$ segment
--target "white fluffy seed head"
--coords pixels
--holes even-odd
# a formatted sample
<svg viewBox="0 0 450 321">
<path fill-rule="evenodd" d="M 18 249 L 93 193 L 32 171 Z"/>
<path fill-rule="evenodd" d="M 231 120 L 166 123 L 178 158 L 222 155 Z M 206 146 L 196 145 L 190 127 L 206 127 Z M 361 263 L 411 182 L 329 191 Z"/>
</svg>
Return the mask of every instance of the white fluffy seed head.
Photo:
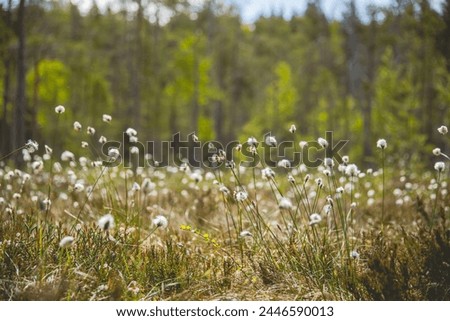
<svg viewBox="0 0 450 321">
<path fill-rule="evenodd" d="M 95 133 L 95 128 L 88 126 L 87 129 L 87 133 L 88 135 L 93 136 Z"/>
<path fill-rule="evenodd" d="M 71 236 L 65 236 L 65 237 L 61 239 L 59 243 L 59 247 L 64 248 L 70 247 L 73 243 L 75 239 Z"/>
<path fill-rule="evenodd" d="M 253 137 L 249 137 L 247 141 L 247 144 L 250 146 L 257 146 L 258 144 L 258 142 L 256 138 L 252 136 Z"/>
<path fill-rule="evenodd" d="M 252 237 L 253 237 L 253 236 L 251 232 L 247 230 L 243 230 L 242 232 L 241 230 L 240 236 L 241 238 Z"/>
<path fill-rule="evenodd" d="M 65 107 L 61 105 L 57 105 L 59 106 L 55 107 L 55 111 L 57 114 L 61 114 L 65 112 Z"/>
<path fill-rule="evenodd" d="M 39 147 L 39 145 L 36 141 L 29 139 L 26 144 L 25 146 L 29 153 L 33 153 L 37 151 Z"/>
<path fill-rule="evenodd" d="M 105 136 L 101 136 L 98 141 L 99 141 L 100 144 L 103 144 L 107 142 L 107 140 Z"/>
<path fill-rule="evenodd" d="M 75 159 L 75 157 L 73 153 L 69 151 L 64 151 L 61 155 L 61 160 L 64 161 L 74 161 Z"/>
<path fill-rule="evenodd" d="M 434 148 L 436 149 L 432 149 L 434 150 L 432 151 L 434 155 L 438 156 L 441 155 L 441 149 L 439 148 Z"/>
<path fill-rule="evenodd" d="M 322 218 L 320 214 L 316 213 L 312 213 L 314 214 L 311 214 L 309 218 L 310 220 L 309 225 L 315 225 L 321 222 Z"/>
<path fill-rule="evenodd" d="M 112 119 L 112 116 L 111 116 L 107 114 L 103 114 L 102 117 L 103 122 L 110 123 Z"/>
<path fill-rule="evenodd" d="M 168 224 L 168 222 L 167 218 L 161 215 L 157 215 L 152 221 L 153 225 L 157 228 L 161 227 L 162 228 L 164 229 L 167 228 Z"/>
<path fill-rule="evenodd" d="M 101 230 L 106 231 L 114 227 L 114 220 L 113 216 L 109 213 L 100 218 L 98 221 L 98 225 Z"/>
<path fill-rule="evenodd" d="M 293 123 L 290 127 L 289 131 L 293 134 L 297 131 L 295 130 L 297 130 L 295 125 Z"/>
<path fill-rule="evenodd" d="M 108 156 L 113 159 L 117 159 L 120 155 L 120 153 L 118 149 L 116 148 L 110 148 L 108 151 Z"/>
<path fill-rule="evenodd" d="M 301 149 L 305 148 L 308 144 L 309 143 L 305 141 L 301 141 L 300 140 L 299 145 Z"/>
<path fill-rule="evenodd" d="M 359 259 L 360 255 L 357 251 L 353 250 L 352 252 L 351 250 L 350 257 L 354 259 Z"/>
<path fill-rule="evenodd" d="M 357 176 L 359 172 L 357 166 L 354 164 L 349 164 L 345 169 L 345 174 L 352 177 Z"/>
<path fill-rule="evenodd" d="M 377 142 L 377 148 L 383 149 L 383 150 L 387 147 L 387 143 L 385 139 L 379 139 Z"/>
<path fill-rule="evenodd" d="M 439 172 L 443 172 L 445 169 L 445 163 L 443 162 L 436 162 L 434 166 L 435 170 Z"/>
<path fill-rule="evenodd" d="M 236 201 L 241 202 L 245 201 L 248 197 L 248 194 L 244 191 L 239 191 L 235 193 L 235 197 Z"/>
<path fill-rule="evenodd" d="M 138 135 L 137 134 L 137 131 L 136 130 L 132 128 L 128 128 L 126 131 L 126 133 L 129 137 L 134 136 Z"/>
<path fill-rule="evenodd" d="M 287 198 L 286 197 L 282 197 L 279 202 L 279 208 L 282 209 L 288 210 L 292 209 L 293 206 L 291 201 Z"/>
<path fill-rule="evenodd" d="M 326 148 L 328 147 L 328 144 L 327 140 L 321 137 L 319 137 L 317 141 L 321 147 L 325 149 Z"/>
<path fill-rule="evenodd" d="M 277 145 L 277 141 L 275 137 L 276 136 L 272 136 L 270 135 L 265 138 L 265 143 L 269 146 L 274 147 Z"/>
<path fill-rule="evenodd" d="M 437 129 L 440 134 L 444 135 L 448 133 L 448 128 L 445 126 L 443 125 L 441 126 Z"/>
<path fill-rule="evenodd" d="M 82 127 L 81 123 L 80 123 L 77 121 L 76 120 L 73 124 L 73 127 L 75 131 L 81 131 Z"/>
<path fill-rule="evenodd" d="M 273 179 L 275 176 L 275 172 L 269 167 L 267 167 L 262 170 L 261 169 L 262 178 L 267 179 Z"/>
</svg>

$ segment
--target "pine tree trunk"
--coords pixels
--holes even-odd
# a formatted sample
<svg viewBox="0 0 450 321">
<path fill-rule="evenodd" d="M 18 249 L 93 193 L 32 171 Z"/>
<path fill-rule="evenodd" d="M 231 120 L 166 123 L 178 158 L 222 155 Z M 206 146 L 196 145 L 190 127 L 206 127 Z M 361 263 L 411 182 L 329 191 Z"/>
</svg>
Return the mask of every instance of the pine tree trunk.
<svg viewBox="0 0 450 321">
<path fill-rule="evenodd" d="M 18 13 L 17 29 L 18 41 L 17 64 L 17 83 L 16 102 L 14 112 L 14 117 L 12 135 L 13 139 L 12 140 L 14 148 L 18 148 L 24 145 L 25 141 L 25 113 L 26 109 L 25 84 L 25 76 L 26 72 L 25 59 L 25 0 L 20 0 L 19 4 Z M 15 154 L 19 156 L 16 159 L 16 163 L 20 163 L 20 159 L 22 159 L 21 154 Z"/>
</svg>

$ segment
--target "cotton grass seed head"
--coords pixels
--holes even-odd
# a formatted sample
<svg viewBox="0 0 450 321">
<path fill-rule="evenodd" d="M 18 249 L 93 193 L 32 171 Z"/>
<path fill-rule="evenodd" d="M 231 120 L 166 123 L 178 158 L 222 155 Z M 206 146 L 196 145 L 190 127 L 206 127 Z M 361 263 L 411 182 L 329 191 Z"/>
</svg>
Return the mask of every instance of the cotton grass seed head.
<svg viewBox="0 0 450 321">
<path fill-rule="evenodd" d="M 94 135 L 96 131 L 95 128 L 88 126 L 87 129 L 87 134 L 91 136 L 92 136 Z"/>
<path fill-rule="evenodd" d="M 331 158 L 325 158 L 324 161 L 324 165 L 329 168 L 335 167 L 334 166 L 334 160 Z"/>
<path fill-rule="evenodd" d="M 440 134 L 444 135 L 448 133 L 448 128 L 445 126 L 443 125 L 441 126 L 437 129 Z"/>
<path fill-rule="evenodd" d="M 282 209 L 288 210 L 292 209 L 293 206 L 291 201 L 288 198 L 282 197 L 279 202 L 279 208 Z"/>
<path fill-rule="evenodd" d="M 346 166 L 345 173 L 347 176 L 351 176 L 352 177 L 357 176 L 359 172 L 357 166 L 354 164 L 348 164 L 350 165 Z"/>
<path fill-rule="evenodd" d="M 168 224 L 168 222 L 167 218 L 161 215 L 157 215 L 152 221 L 153 225 L 157 228 L 161 228 L 160 227 L 164 229 L 167 228 Z"/>
<path fill-rule="evenodd" d="M 291 166 L 291 165 L 290 161 L 286 159 L 283 159 L 279 161 L 277 165 L 280 168 L 290 168 Z"/>
<path fill-rule="evenodd" d="M 383 150 L 387 147 L 387 143 L 385 139 L 379 139 L 377 142 L 377 148 L 379 148 Z"/>
<path fill-rule="evenodd" d="M 98 141 L 100 144 L 103 144 L 107 142 L 107 140 L 105 136 L 101 136 Z"/>
<path fill-rule="evenodd" d="M 65 112 L 65 107 L 61 105 L 57 105 L 59 106 L 55 107 L 55 111 L 57 114 L 61 114 Z"/>
<path fill-rule="evenodd" d="M 253 237 L 252 233 L 251 232 L 247 230 L 243 230 L 240 234 L 241 239 L 242 238 Z"/>
<path fill-rule="evenodd" d="M 321 222 L 322 220 L 322 219 L 321 215 L 317 213 L 312 213 L 314 214 L 311 214 L 309 218 L 310 220 L 309 225 L 312 226 L 317 224 Z"/>
<path fill-rule="evenodd" d="M 116 148 L 110 148 L 108 151 L 108 156 L 114 160 L 118 158 L 120 155 L 120 153 L 118 149 Z"/>
<path fill-rule="evenodd" d="M 307 146 L 308 146 L 308 142 L 304 141 L 300 141 L 299 144 L 300 148 L 303 149 Z"/>
<path fill-rule="evenodd" d="M 247 144 L 250 146 L 255 146 L 255 148 L 258 144 L 258 142 L 256 138 L 252 136 L 253 137 L 249 137 L 247 141 Z"/>
<path fill-rule="evenodd" d="M 39 145 L 36 141 L 29 139 L 26 144 L 25 146 L 29 153 L 33 153 L 37 151 L 39 147 Z"/>
<path fill-rule="evenodd" d="M 111 116 L 107 114 L 103 114 L 102 117 L 103 122 L 110 123 L 112 120 L 112 116 Z"/>
<path fill-rule="evenodd" d="M 80 123 L 77 121 L 76 120 L 73 124 L 73 126 L 74 130 L 78 132 L 81 131 L 82 127 L 81 123 Z"/>
<path fill-rule="evenodd" d="M 360 255 L 357 251 L 353 250 L 352 252 L 351 250 L 350 257 L 354 259 L 359 259 Z"/>
<path fill-rule="evenodd" d="M 445 163 L 443 162 L 436 162 L 434 166 L 435 170 L 439 172 L 443 172 L 445 169 Z"/>
<path fill-rule="evenodd" d="M 293 134 L 297 131 L 295 130 L 297 130 L 295 125 L 293 123 L 290 127 L 289 131 Z"/>
<path fill-rule="evenodd" d="M 137 134 L 137 131 L 136 130 L 132 128 L 128 128 L 126 131 L 126 133 L 129 137 L 134 136 L 138 135 Z"/>
<path fill-rule="evenodd" d="M 269 167 L 267 167 L 262 170 L 261 169 L 262 178 L 265 179 L 273 179 L 275 176 L 275 172 Z"/>
<path fill-rule="evenodd" d="M 439 148 L 434 148 L 436 149 L 432 149 L 434 150 L 432 151 L 434 155 L 438 156 L 441 155 L 441 149 Z"/>
<path fill-rule="evenodd" d="M 325 149 L 326 148 L 328 147 L 328 144 L 327 140 L 321 137 L 319 137 L 317 141 L 321 147 Z"/>
<path fill-rule="evenodd" d="M 101 230 L 106 231 L 114 227 L 114 220 L 113 216 L 109 213 L 100 218 L 98 221 L 98 226 Z"/>
<path fill-rule="evenodd" d="M 272 136 L 270 135 L 265 138 L 265 142 L 268 146 L 275 147 L 276 147 L 277 143 L 277 141 L 275 137 L 276 136 Z"/>
<path fill-rule="evenodd" d="M 244 191 L 239 191 L 235 193 L 235 197 L 236 201 L 241 202 L 245 201 L 248 197 L 248 194 Z"/>
<path fill-rule="evenodd" d="M 75 239 L 71 236 L 65 236 L 60 240 L 59 245 L 60 248 L 65 248 L 70 247 L 73 243 Z"/>
<path fill-rule="evenodd" d="M 73 153 L 69 151 L 64 151 L 61 155 L 61 160 L 64 161 L 74 161 L 75 159 L 75 157 Z"/>
</svg>

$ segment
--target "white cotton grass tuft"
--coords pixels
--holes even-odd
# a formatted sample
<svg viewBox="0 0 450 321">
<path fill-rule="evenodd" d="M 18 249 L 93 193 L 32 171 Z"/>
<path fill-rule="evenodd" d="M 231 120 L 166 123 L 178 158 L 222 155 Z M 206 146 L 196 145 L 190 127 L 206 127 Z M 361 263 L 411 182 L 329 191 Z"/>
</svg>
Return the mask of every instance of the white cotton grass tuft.
<svg viewBox="0 0 450 321">
<path fill-rule="evenodd" d="M 157 215 L 152 221 L 153 225 L 157 228 L 161 228 L 160 227 L 164 229 L 167 228 L 168 224 L 168 222 L 167 218 L 161 215 Z"/>
<path fill-rule="evenodd" d="M 287 159 L 283 159 L 281 160 L 277 163 L 277 166 L 280 168 L 290 168 L 291 166 L 291 162 Z"/>
<path fill-rule="evenodd" d="M 128 128 L 126 131 L 126 133 L 129 137 L 136 136 L 137 136 L 137 132 L 136 130 L 132 128 Z"/>
<path fill-rule="evenodd" d="M 437 129 L 440 134 L 443 135 L 447 134 L 448 132 L 448 128 L 445 126 L 443 125 L 441 126 Z"/>
<path fill-rule="evenodd" d="M 379 148 L 383 150 L 387 147 L 387 143 L 385 139 L 379 139 L 377 142 L 377 148 Z"/>
<path fill-rule="evenodd" d="M 443 162 L 436 162 L 434 166 L 434 169 L 439 172 L 443 172 L 445 169 L 445 163 Z"/>
<path fill-rule="evenodd" d="M 36 141 L 29 139 L 25 145 L 25 147 L 28 151 L 29 153 L 33 153 L 37 151 L 39 147 L 39 145 Z"/>
<path fill-rule="evenodd" d="M 282 197 L 279 201 L 279 208 L 282 209 L 288 210 L 292 209 L 293 206 L 291 201 L 287 198 L 286 197 Z"/>
<path fill-rule="evenodd" d="M 59 105 L 55 107 L 55 111 L 57 114 L 61 114 L 65 112 L 65 107 L 61 105 Z"/>
<path fill-rule="evenodd" d="M 110 148 L 108 151 L 108 156 L 114 160 L 118 158 L 120 155 L 119 149 L 117 148 Z"/>
<path fill-rule="evenodd" d="M 53 151 L 54 150 L 47 145 L 44 145 L 45 151 L 46 154 L 48 155 L 52 155 Z"/>
<path fill-rule="evenodd" d="M 94 128 L 90 126 L 88 126 L 87 129 L 87 134 L 91 136 L 93 136 L 95 133 L 96 132 L 95 128 Z"/>
<path fill-rule="evenodd" d="M 308 142 L 304 141 L 300 141 L 299 144 L 300 148 L 303 149 L 307 146 L 308 146 Z"/>
<path fill-rule="evenodd" d="M 132 146 L 130 149 L 130 153 L 133 154 L 139 154 L 139 148 L 136 146 Z"/>
<path fill-rule="evenodd" d="M 277 143 L 277 141 L 275 137 L 276 136 L 272 136 L 270 135 L 266 137 L 265 140 L 266 145 L 273 147 L 276 147 Z"/>
<path fill-rule="evenodd" d="M 329 168 L 335 167 L 334 166 L 334 160 L 331 158 L 325 158 L 323 163 L 324 163 L 325 166 Z"/>
<path fill-rule="evenodd" d="M 247 141 L 247 144 L 250 146 L 255 146 L 255 148 L 258 144 L 258 142 L 256 138 L 252 136 L 253 137 L 249 137 Z"/>
<path fill-rule="evenodd" d="M 295 125 L 293 123 L 290 127 L 289 132 L 290 130 L 290 133 L 294 134 L 295 133 L 297 129 Z"/>
<path fill-rule="evenodd" d="M 322 219 L 321 215 L 317 213 L 312 213 L 314 214 L 311 214 L 309 218 L 310 220 L 309 225 L 312 226 L 317 224 L 321 222 L 322 220 Z"/>
<path fill-rule="evenodd" d="M 67 151 L 64 151 L 61 155 L 61 160 L 64 161 L 74 161 L 75 159 L 75 157 L 73 153 L 72 152 L 65 150 Z"/>
<path fill-rule="evenodd" d="M 243 191 L 239 191 L 235 193 L 235 197 L 236 201 L 241 202 L 245 201 L 248 197 L 248 196 L 247 192 Z"/>
<path fill-rule="evenodd" d="M 437 156 L 441 155 L 441 149 L 439 148 L 434 148 L 436 149 L 432 149 L 434 150 L 432 151 L 435 156 Z"/>
<path fill-rule="evenodd" d="M 81 123 L 77 121 L 76 120 L 73 124 L 73 126 L 74 130 L 78 132 L 81 131 L 82 127 Z"/>
<path fill-rule="evenodd" d="M 70 236 L 65 236 L 60 240 L 59 245 L 60 248 L 65 248 L 69 247 L 73 244 L 75 240 L 74 237 Z"/>
<path fill-rule="evenodd" d="M 352 177 L 357 176 L 359 173 L 359 171 L 356 165 L 354 164 L 349 164 L 345 169 L 345 174 Z"/>
<path fill-rule="evenodd" d="M 246 230 L 244 230 L 240 232 L 240 237 L 242 238 L 253 237 L 253 235 L 250 231 Z"/>
<path fill-rule="evenodd" d="M 321 137 L 319 137 L 317 141 L 321 147 L 325 149 L 326 148 L 327 148 L 329 144 L 328 144 L 327 140 Z"/>
<path fill-rule="evenodd" d="M 102 117 L 103 122 L 110 123 L 112 120 L 112 116 L 107 114 L 103 114 Z"/>
<path fill-rule="evenodd" d="M 105 136 L 101 136 L 98 141 L 100 144 L 103 144 L 107 142 L 107 138 Z"/>
<path fill-rule="evenodd" d="M 267 167 L 261 170 L 262 178 L 265 179 L 273 179 L 275 176 L 275 172 L 269 167 Z"/>
<path fill-rule="evenodd" d="M 357 251 L 353 250 L 352 252 L 351 250 L 350 257 L 354 259 L 359 259 L 360 255 Z"/>
<path fill-rule="evenodd" d="M 109 213 L 100 218 L 98 221 L 98 226 L 101 230 L 106 231 L 113 228 L 114 226 L 114 217 Z"/>
<path fill-rule="evenodd" d="M 81 142 L 81 147 L 85 149 L 86 147 L 87 149 L 89 145 L 88 142 L 84 141 Z"/>
</svg>

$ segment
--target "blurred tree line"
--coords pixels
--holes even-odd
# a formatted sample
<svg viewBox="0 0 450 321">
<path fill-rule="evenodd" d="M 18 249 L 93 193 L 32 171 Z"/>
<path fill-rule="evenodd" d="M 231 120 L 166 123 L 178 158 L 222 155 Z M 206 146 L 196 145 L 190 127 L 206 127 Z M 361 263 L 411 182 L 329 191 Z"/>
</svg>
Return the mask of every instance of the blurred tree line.
<svg viewBox="0 0 450 321">
<path fill-rule="evenodd" d="M 445 0 L 440 11 L 434 11 L 427 0 L 393 0 L 389 7 L 368 7 L 368 19 L 361 19 L 353 1 L 347 1 L 347 8 L 341 20 L 328 20 L 317 1 L 309 1 L 305 12 L 286 20 L 279 16 L 261 17 L 252 25 L 243 24 L 236 8 L 225 5 L 218 0 L 206 0 L 201 7 L 192 5 L 188 0 L 117 0 L 112 8 L 101 10 L 95 5 L 85 14 L 69 1 L 29 0 L 2 0 L 0 10 L 0 94 L 1 156 L 22 145 L 28 137 L 58 149 L 64 148 L 79 149 L 80 140 L 71 127 L 74 120 L 82 122 L 84 131 L 89 125 L 110 139 L 121 139 L 121 132 L 129 127 L 137 128 L 140 140 L 165 140 L 178 131 L 185 135 L 195 131 L 200 140 L 214 139 L 224 142 L 254 136 L 261 139 L 263 133 L 270 131 L 280 140 L 293 138 L 288 130 L 291 123 L 297 126 L 296 140 L 314 139 L 331 129 L 335 138 L 351 140 L 347 151 L 355 161 L 370 163 L 376 159 L 375 142 L 380 136 L 388 140 L 391 157 L 406 164 L 430 159 L 430 150 L 435 143 L 444 148 L 446 143 L 435 129 L 442 124 L 450 125 L 450 0 Z M 54 107 L 61 104 L 67 107 L 65 115 L 55 115 Z M 102 123 L 102 113 L 113 115 L 112 125 Z"/>
</svg>

